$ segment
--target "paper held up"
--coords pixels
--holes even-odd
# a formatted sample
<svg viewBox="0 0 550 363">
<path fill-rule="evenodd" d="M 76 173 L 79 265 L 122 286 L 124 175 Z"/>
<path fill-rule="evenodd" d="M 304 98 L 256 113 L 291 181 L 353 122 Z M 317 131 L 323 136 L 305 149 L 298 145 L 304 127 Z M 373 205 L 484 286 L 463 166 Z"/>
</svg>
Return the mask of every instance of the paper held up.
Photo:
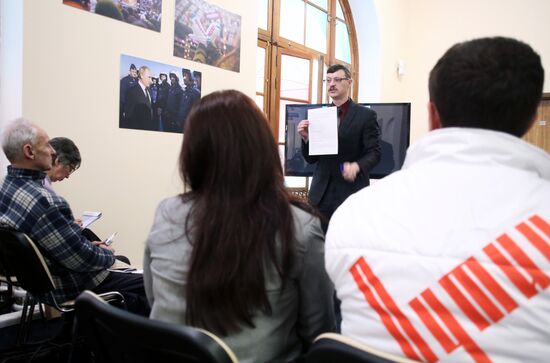
<svg viewBox="0 0 550 363">
<path fill-rule="evenodd" d="M 338 137 L 337 114 L 337 107 L 322 107 L 308 110 L 308 115 L 309 125 L 308 129 L 309 149 L 309 155 L 333 155 L 338 153 Z"/>
<path fill-rule="evenodd" d="M 83 229 L 86 228 L 101 217 L 102 213 L 101 212 L 85 211 L 84 213 L 83 211 L 81 218 L 82 224 L 81 228 Z"/>
</svg>

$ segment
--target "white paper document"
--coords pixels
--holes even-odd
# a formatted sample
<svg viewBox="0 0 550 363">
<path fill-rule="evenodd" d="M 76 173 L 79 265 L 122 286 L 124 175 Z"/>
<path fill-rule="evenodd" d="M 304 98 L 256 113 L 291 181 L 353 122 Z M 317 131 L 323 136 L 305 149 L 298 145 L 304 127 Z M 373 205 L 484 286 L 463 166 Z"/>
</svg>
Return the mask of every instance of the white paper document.
<svg viewBox="0 0 550 363">
<path fill-rule="evenodd" d="M 309 140 L 309 155 L 330 155 L 338 153 L 338 138 L 337 115 L 337 107 L 321 107 L 323 108 L 309 109 L 307 117 L 309 121 L 308 136 Z"/>
<path fill-rule="evenodd" d="M 125 263 L 117 259 L 116 258 L 115 262 L 108 270 L 112 272 L 123 273 L 142 274 L 144 270 L 140 269 L 137 269 L 132 266 Z"/>
<path fill-rule="evenodd" d="M 94 222 L 101 217 L 102 213 L 100 212 L 85 211 L 84 213 L 83 211 L 81 218 L 82 224 L 81 228 L 83 229 L 86 228 Z"/>
</svg>

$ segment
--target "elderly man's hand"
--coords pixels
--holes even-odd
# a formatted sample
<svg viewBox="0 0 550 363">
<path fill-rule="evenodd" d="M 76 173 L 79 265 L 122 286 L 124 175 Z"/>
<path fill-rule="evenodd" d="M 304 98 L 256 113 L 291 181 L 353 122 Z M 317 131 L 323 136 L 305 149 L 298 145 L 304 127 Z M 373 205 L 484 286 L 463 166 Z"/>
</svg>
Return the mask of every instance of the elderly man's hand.
<svg viewBox="0 0 550 363">
<path fill-rule="evenodd" d="M 114 253 L 115 251 L 115 250 L 112 246 L 108 246 L 102 241 L 91 241 L 92 244 L 99 247 L 110 251 Z"/>
</svg>

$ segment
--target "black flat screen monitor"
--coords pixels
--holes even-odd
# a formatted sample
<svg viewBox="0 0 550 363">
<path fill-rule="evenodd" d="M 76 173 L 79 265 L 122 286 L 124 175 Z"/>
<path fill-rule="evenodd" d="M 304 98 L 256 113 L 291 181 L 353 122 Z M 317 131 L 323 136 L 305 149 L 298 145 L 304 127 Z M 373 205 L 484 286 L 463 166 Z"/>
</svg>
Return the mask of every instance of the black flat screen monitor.
<svg viewBox="0 0 550 363">
<path fill-rule="evenodd" d="M 361 103 L 360 105 L 370 108 L 376 112 L 381 134 L 381 159 L 377 166 L 370 173 L 370 178 L 381 179 L 402 167 L 409 144 L 410 132 L 410 103 Z M 305 161 L 301 153 L 301 138 L 297 132 L 297 126 L 300 121 L 307 118 L 307 110 L 327 106 L 319 104 L 287 104 L 286 109 L 285 152 L 285 176 L 312 176 L 317 164 L 310 164 Z"/>
</svg>

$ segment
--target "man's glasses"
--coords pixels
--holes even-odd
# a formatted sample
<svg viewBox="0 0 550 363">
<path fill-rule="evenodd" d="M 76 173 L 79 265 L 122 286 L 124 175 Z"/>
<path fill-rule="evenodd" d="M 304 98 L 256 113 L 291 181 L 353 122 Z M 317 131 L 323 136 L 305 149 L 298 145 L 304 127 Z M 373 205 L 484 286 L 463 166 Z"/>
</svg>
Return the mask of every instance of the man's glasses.
<svg viewBox="0 0 550 363">
<path fill-rule="evenodd" d="M 323 82 L 327 82 L 325 83 L 329 84 L 333 82 L 336 83 L 339 83 L 343 81 L 344 80 L 348 80 L 351 78 L 347 78 L 335 77 L 333 78 L 328 78 L 323 80 Z"/>
</svg>

